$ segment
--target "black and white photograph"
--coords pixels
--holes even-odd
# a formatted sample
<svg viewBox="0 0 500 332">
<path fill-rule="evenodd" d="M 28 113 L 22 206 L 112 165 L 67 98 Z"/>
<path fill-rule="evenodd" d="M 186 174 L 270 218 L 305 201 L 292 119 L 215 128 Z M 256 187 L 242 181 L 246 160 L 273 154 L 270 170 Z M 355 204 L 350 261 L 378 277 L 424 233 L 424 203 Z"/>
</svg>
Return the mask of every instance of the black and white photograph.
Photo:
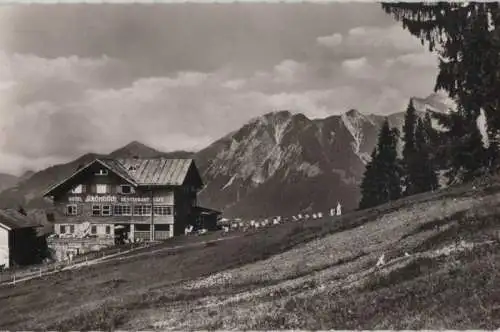
<svg viewBox="0 0 500 332">
<path fill-rule="evenodd" d="M 101 1 L 75 2 L 34 0 L 0 3 L 0 331 L 49 331 L 378 330 L 493 330 L 500 327 L 500 153 L 500 2 L 390 2 L 360 1 L 221 2 Z"/>
</svg>

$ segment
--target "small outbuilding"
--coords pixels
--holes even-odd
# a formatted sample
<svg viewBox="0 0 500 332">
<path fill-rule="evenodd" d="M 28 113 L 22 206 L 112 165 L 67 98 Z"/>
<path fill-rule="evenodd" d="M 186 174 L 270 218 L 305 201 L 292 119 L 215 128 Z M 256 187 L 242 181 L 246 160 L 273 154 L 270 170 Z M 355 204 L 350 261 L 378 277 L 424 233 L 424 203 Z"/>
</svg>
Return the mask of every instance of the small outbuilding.
<svg viewBox="0 0 500 332">
<path fill-rule="evenodd" d="M 203 207 L 196 206 L 195 211 L 197 217 L 197 221 L 194 229 L 206 229 L 210 231 L 214 231 L 218 229 L 218 222 L 221 217 L 222 212 L 215 210 Z"/>
<path fill-rule="evenodd" d="M 14 265 L 28 265 L 38 263 L 42 258 L 44 248 L 40 247 L 42 242 L 39 237 L 37 231 L 41 225 L 33 219 L 24 214 L 12 209 L 0 209 L 0 268 L 8 268 Z"/>
</svg>

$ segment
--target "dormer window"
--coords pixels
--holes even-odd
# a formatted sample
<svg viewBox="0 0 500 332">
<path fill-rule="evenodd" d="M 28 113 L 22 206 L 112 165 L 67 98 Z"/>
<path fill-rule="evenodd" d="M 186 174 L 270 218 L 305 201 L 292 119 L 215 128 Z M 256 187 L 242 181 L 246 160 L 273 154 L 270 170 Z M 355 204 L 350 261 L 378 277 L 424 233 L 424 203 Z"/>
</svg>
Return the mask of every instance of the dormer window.
<svg viewBox="0 0 500 332">
<path fill-rule="evenodd" d="M 104 176 L 108 175 L 108 170 L 106 169 L 100 169 L 99 172 L 96 173 L 96 175 L 100 176 Z"/>
<path fill-rule="evenodd" d="M 96 187 L 96 193 L 99 194 L 108 194 L 109 192 L 109 186 L 106 184 L 97 184 Z"/>
<path fill-rule="evenodd" d="M 120 188 L 120 193 L 125 194 L 133 194 L 134 192 L 134 188 L 130 185 L 121 185 Z"/>
</svg>

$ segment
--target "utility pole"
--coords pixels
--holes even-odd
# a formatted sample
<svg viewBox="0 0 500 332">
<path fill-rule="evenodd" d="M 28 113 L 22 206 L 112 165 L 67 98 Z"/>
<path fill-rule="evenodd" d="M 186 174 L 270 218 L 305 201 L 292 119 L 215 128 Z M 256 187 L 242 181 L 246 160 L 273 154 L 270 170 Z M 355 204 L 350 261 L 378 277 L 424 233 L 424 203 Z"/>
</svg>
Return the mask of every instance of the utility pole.
<svg viewBox="0 0 500 332">
<path fill-rule="evenodd" d="M 151 217 L 150 234 L 150 240 L 151 242 L 154 241 L 154 192 L 152 188 L 151 190 Z"/>
</svg>

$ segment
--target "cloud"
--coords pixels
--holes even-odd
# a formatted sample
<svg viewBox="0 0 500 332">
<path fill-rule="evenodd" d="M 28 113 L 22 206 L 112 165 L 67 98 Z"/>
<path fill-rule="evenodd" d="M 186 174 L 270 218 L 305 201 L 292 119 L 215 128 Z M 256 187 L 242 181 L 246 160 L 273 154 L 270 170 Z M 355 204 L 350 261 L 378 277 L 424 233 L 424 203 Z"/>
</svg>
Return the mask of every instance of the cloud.
<svg viewBox="0 0 500 332">
<path fill-rule="evenodd" d="M 368 65 L 366 57 L 359 57 L 361 58 L 343 60 L 345 61 L 342 62 L 342 67 L 350 71 L 356 72 L 362 69 Z"/>
<path fill-rule="evenodd" d="M 75 56 L 54 58 L 50 59 L 28 54 L 10 54 L 0 50 L 0 82 L 8 82 L 16 86 L 15 95 L 10 96 L 19 104 L 27 104 L 34 101 L 47 100 L 58 102 L 63 102 L 73 100 L 79 97 L 86 89 L 91 87 L 95 88 L 112 85 L 123 80 L 123 76 L 126 70 L 125 64 L 121 61 L 104 56 L 97 58 L 82 58 Z"/>
<path fill-rule="evenodd" d="M 241 79 L 233 79 L 235 80 L 230 80 L 223 83 L 222 85 L 225 89 L 226 88 L 234 90 L 241 89 L 245 84 L 245 80 Z"/>
<path fill-rule="evenodd" d="M 400 55 L 410 53 L 423 53 L 427 51 L 421 44 L 418 38 L 412 36 L 409 32 L 404 30 L 398 23 L 387 27 L 365 26 L 361 26 L 350 29 L 347 33 L 341 36 L 337 33 L 329 36 L 324 36 L 317 38 L 317 43 L 323 46 L 328 45 L 330 53 L 338 58 L 358 58 L 368 55 L 372 58 L 379 59 L 389 56 Z"/>
<path fill-rule="evenodd" d="M 418 51 L 422 51 L 422 47 L 419 40 L 408 32 L 402 29 L 398 23 L 388 28 L 372 27 L 357 27 L 350 30 L 345 42 L 352 46 L 363 47 L 369 47 L 380 50 L 386 48 L 403 51 L 403 52 Z"/>
<path fill-rule="evenodd" d="M 411 67 L 432 68 L 432 69 L 437 68 L 438 64 L 438 59 L 437 55 L 430 53 L 412 53 L 401 55 L 393 59 L 388 59 L 386 63 L 390 65 L 397 64 L 401 64 L 406 65 Z"/>
<path fill-rule="evenodd" d="M 334 33 L 333 35 L 320 37 L 317 38 L 317 43 L 324 46 L 331 48 L 338 46 L 341 44 L 343 39 L 341 34 L 339 33 Z"/>
<path fill-rule="evenodd" d="M 433 63 L 435 56 L 429 53 L 406 31 L 392 25 L 386 28 L 363 26 L 345 31 L 324 29 L 321 33 L 309 36 L 308 43 L 303 45 L 306 55 L 299 56 L 295 53 L 283 54 L 274 62 L 259 60 L 258 69 L 230 61 L 211 70 L 185 69 L 168 72 L 159 70 L 152 75 L 138 75 L 131 63 L 108 56 L 87 57 L 75 56 L 45 57 L 27 54 L 0 52 L 0 171 L 18 171 L 30 167 L 37 169 L 53 162 L 67 161 L 88 152 L 107 153 L 133 140 L 137 140 L 161 150 L 197 150 L 245 124 L 249 119 L 274 110 L 287 109 L 313 118 L 330 116 L 354 108 L 366 113 L 386 114 L 404 110 L 411 96 L 427 96 L 432 90 L 437 69 Z M 254 50 L 253 58 L 263 56 L 260 51 Z"/>
</svg>

